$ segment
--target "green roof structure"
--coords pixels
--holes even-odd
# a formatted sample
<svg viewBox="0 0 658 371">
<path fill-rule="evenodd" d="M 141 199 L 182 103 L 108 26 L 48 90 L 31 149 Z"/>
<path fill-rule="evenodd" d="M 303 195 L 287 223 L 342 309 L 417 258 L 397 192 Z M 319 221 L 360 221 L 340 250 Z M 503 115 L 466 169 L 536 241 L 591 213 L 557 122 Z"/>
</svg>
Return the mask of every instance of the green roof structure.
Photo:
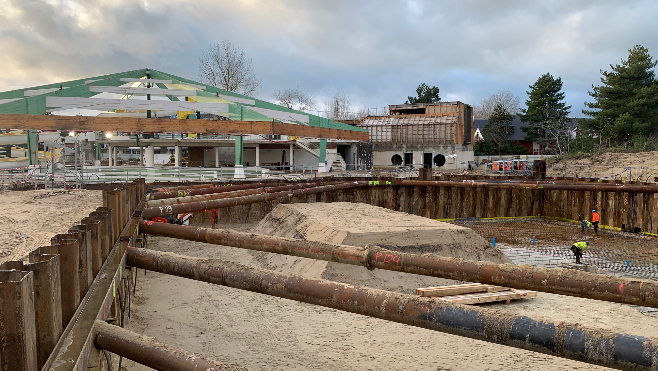
<svg viewBox="0 0 658 371">
<path fill-rule="evenodd" d="M 59 109 L 74 108 L 97 110 L 105 112 L 117 112 L 141 110 L 161 110 L 163 106 L 170 107 L 174 110 L 189 110 L 217 114 L 231 120 L 242 121 L 277 121 L 317 127 L 363 132 L 367 130 L 325 118 L 225 90 L 219 88 L 152 69 L 145 68 L 137 70 L 97 76 L 15 90 L 0 92 L 0 114 L 17 114 L 40 115 L 52 113 Z M 172 105 L 159 100 L 152 100 L 148 103 L 142 99 L 127 106 L 126 100 L 130 100 L 133 94 L 146 94 L 150 90 L 136 88 L 145 84 L 154 88 L 154 93 L 166 96 L 169 102 L 182 102 Z M 107 92 L 112 93 L 125 92 L 120 99 L 93 99 L 96 95 Z M 167 90 L 172 90 L 172 94 L 167 94 Z M 181 101 L 180 97 L 185 97 L 185 101 Z"/>
</svg>

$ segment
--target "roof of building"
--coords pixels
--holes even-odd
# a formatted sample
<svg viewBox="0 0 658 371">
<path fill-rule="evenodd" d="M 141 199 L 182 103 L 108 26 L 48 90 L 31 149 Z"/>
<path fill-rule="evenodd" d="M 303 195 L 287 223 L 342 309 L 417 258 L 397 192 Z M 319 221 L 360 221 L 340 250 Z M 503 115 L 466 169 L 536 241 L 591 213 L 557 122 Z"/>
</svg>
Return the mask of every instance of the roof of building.
<svg viewBox="0 0 658 371">
<path fill-rule="evenodd" d="M 130 112 L 136 115 L 140 112 L 161 110 L 161 112 L 197 111 L 206 114 L 221 116 L 230 120 L 249 121 L 277 121 L 318 127 L 366 132 L 367 130 L 246 96 L 188 79 L 151 69 L 145 68 L 136 70 L 55 83 L 33 87 L 0 92 L 0 114 L 21 114 L 40 115 L 52 113 L 60 109 L 76 109 L 97 111 L 120 115 Z M 161 96 L 152 100 L 130 98 L 148 95 Z"/>
</svg>

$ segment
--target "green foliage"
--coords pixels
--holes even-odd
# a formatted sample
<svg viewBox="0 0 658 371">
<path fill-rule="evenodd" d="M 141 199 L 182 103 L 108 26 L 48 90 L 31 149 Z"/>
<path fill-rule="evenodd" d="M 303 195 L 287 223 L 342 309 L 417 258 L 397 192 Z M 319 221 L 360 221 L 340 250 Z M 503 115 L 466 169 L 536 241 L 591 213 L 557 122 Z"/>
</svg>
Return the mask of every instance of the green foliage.
<svg viewBox="0 0 658 371">
<path fill-rule="evenodd" d="M 589 109 L 582 112 L 593 118 L 585 123 L 587 129 L 599 136 L 599 143 L 606 143 L 611 146 L 631 147 L 636 144 L 642 145 L 648 137 L 658 129 L 658 84 L 653 69 L 657 64 L 649 54 L 648 49 L 636 44 L 629 52 L 628 60 L 622 60 L 620 65 L 610 65 L 612 72 L 602 71 L 601 86 L 592 86 L 593 90 L 589 94 L 595 101 L 586 104 Z"/>
<path fill-rule="evenodd" d="M 570 106 L 566 106 L 564 99 L 565 95 L 562 91 L 562 82 L 561 78 L 554 78 L 550 73 L 546 73 L 539 78 L 534 84 L 529 86 L 531 90 L 527 91 L 528 97 L 526 104 L 527 108 L 521 109 L 520 120 L 527 122 L 528 126 L 521 129 L 526 133 L 526 140 L 531 141 L 538 142 L 543 148 L 547 148 L 548 143 L 554 143 L 556 152 L 560 154 L 568 150 L 568 146 L 570 138 L 570 129 L 568 125 L 568 118 Z"/>
<path fill-rule="evenodd" d="M 429 103 L 438 103 L 441 99 L 439 96 L 439 88 L 435 86 L 430 87 L 424 83 L 422 83 L 416 88 L 417 97 L 408 96 L 408 100 L 404 104 Z"/>
<path fill-rule="evenodd" d="M 487 124 L 483 129 L 483 135 L 486 140 L 494 143 L 497 148 L 497 153 L 500 155 L 503 148 L 511 146 L 509 136 L 513 133 L 514 129 L 512 123 L 514 116 L 508 113 L 506 109 L 500 104 L 496 104 Z"/>
<path fill-rule="evenodd" d="M 499 149 L 496 143 L 488 140 L 482 140 L 484 141 L 479 141 L 474 144 L 474 156 L 489 156 L 512 155 L 527 155 L 527 149 L 520 145 L 514 145 L 512 141 L 508 141 L 505 146 Z"/>
</svg>

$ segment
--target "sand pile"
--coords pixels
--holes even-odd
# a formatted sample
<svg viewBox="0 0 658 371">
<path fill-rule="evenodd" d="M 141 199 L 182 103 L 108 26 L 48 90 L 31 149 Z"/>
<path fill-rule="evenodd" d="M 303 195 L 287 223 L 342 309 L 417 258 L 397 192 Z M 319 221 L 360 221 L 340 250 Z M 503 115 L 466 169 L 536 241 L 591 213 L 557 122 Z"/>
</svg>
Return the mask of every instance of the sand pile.
<svg viewBox="0 0 658 371">
<path fill-rule="evenodd" d="M 410 253 L 422 254 L 427 253 L 476 261 L 486 260 L 496 263 L 509 263 L 510 261 L 501 251 L 493 247 L 483 238 L 471 229 L 366 204 L 342 202 L 328 203 L 280 204 L 258 224 L 254 233 L 355 246 L 376 245 L 387 249 Z"/>
<path fill-rule="evenodd" d="M 59 191 L 37 190 L 33 191 L 10 191 L 0 192 L 0 209 L 2 213 L 0 217 L 0 263 L 12 260 L 21 260 L 31 251 L 38 247 L 50 244 L 50 240 L 55 234 L 67 232 L 70 227 L 77 224 L 98 207 L 102 205 L 102 191 L 79 190 Z"/>
<path fill-rule="evenodd" d="M 253 233 L 355 246 L 376 245 L 396 251 L 415 253 L 433 253 L 441 256 L 456 257 L 472 260 L 488 260 L 498 263 L 511 262 L 502 252 L 490 246 L 485 240 L 470 229 L 404 213 L 365 204 L 340 202 L 336 203 L 280 204 L 255 227 Z M 265 268 L 297 274 L 313 278 L 321 278 L 351 284 L 407 293 L 414 293 L 417 287 L 439 286 L 460 283 L 451 280 L 383 270 L 368 270 L 363 267 L 273 254 L 254 254 L 255 259 Z"/>
</svg>

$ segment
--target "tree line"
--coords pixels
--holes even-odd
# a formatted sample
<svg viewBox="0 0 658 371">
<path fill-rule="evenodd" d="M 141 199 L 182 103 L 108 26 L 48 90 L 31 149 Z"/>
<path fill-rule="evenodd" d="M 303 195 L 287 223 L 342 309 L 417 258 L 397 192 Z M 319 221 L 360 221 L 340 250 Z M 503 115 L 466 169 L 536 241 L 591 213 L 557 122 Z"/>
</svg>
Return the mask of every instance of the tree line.
<svg viewBox="0 0 658 371">
<path fill-rule="evenodd" d="M 629 52 L 628 59 L 622 59 L 620 64 L 610 65 L 610 71 L 601 70 L 601 85 L 592 85 L 592 91 L 588 92 L 593 101 L 584 103 L 587 108 L 581 111 L 588 117 L 581 119 L 569 119 L 570 107 L 565 104 L 561 78 L 555 78 L 549 73 L 543 75 L 529 88 L 525 109 L 519 109 L 517 103 L 508 92 L 498 93 L 484 101 L 476 108 L 476 118 L 490 118 L 483 131 L 484 141 L 475 144 L 476 155 L 489 155 L 512 154 L 514 146 L 506 134 L 514 114 L 518 114 L 520 119 L 529 125 L 521 129 L 525 132 L 525 139 L 539 144 L 545 154 L 590 153 L 618 149 L 639 151 L 646 150 L 658 150 L 658 83 L 654 69 L 658 62 L 651 57 L 647 48 L 636 44 Z"/>
<path fill-rule="evenodd" d="M 654 70 L 657 63 L 643 46 L 637 45 L 630 49 L 628 59 L 622 59 L 620 64 L 610 65 L 611 71 L 601 71 L 601 85 L 593 86 L 589 94 L 593 101 L 585 103 L 587 108 L 582 111 L 588 118 L 574 120 L 569 118 L 571 106 L 565 105 L 562 79 L 547 73 L 542 75 L 529 88 L 524 108 L 520 108 L 520 99 L 509 92 L 501 91 L 481 101 L 474 109 L 476 119 L 490 119 L 483 129 L 484 140 L 475 144 L 476 155 L 525 154 L 523 146 L 515 145 L 510 138 L 513 133 L 512 122 L 516 114 L 526 125 L 523 129 L 526 141 L 537 143 L 544 154 L 563 154 L 576 151 L 591 152 L 617 148 L 636 150 L 658 150 L 658 83 Z M 229 41 L 225 40 L 209 47 L 199 58 L 199 78 L 204 83 L 249 96 L 256 94 L 261 84 L 253 71 L 253 60 L 245 56 L 244 52 Z M 336 93 L 333 97 L 324 101 L 323 116 L 336 120 L 357 120 L 368 115 L 368 111 L 352 106 L 349 96 L 343 93 Z M 272 93 L 277 103 L 294 110 L 312 112 L 319 107 L 314 98 L 297 87 L 277 90 Z M 416 90 L 416 96 L 408 96 L 407 104 L 440 102 L 439 88 L 421 83 Z"/>
</svg>

